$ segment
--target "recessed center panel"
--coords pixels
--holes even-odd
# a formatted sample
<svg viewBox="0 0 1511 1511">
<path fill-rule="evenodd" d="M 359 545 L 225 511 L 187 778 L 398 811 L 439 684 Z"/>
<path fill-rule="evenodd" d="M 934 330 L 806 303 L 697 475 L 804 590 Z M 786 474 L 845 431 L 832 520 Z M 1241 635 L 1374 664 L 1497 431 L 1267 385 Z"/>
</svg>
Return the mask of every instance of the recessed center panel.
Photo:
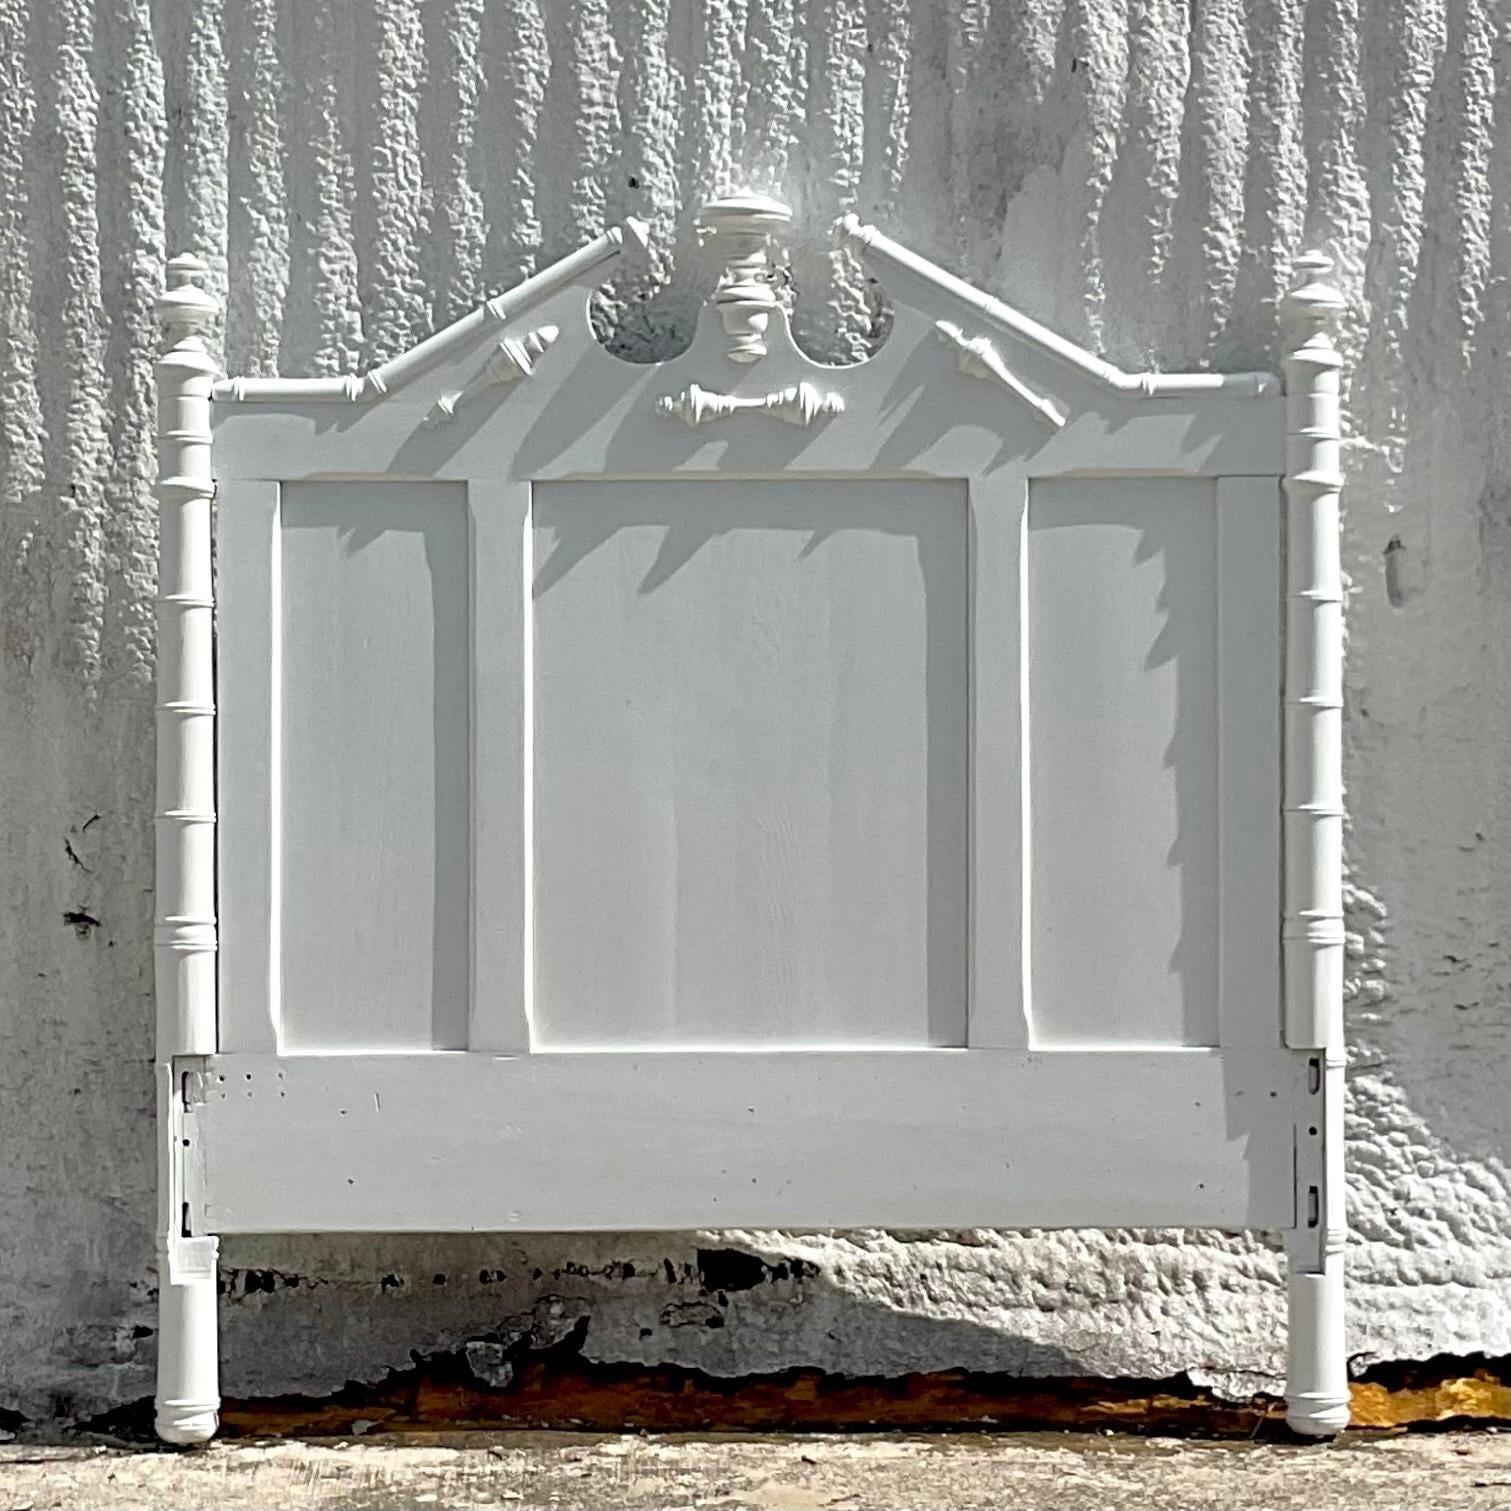
<svg viewBox="0 0 1511 1511">
<path fill-rule="evenodd" d="M 965 1038 L 967 814 L 966 497 L 958 483 L 717 480 L 537 484 L 533 499 L 532 721 L 533 1040 L 538 1048 L 657 1046 L 963 1045 Z"/>
</svg>

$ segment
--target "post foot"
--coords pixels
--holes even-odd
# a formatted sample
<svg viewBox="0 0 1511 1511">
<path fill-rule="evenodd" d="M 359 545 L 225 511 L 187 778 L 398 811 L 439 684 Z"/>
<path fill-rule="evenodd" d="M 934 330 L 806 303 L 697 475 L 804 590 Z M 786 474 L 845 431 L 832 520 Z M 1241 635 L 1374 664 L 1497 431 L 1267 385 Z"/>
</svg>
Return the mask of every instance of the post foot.
<svg viewBox="0 0 1511 1511">
<path fill-rule="evenodd" d="M 169 1444 L 191 1445 L 209 1442 L 218 1428 L 220 1407 L 218 1372 L 217 1277 L 218 1241 L 212 1237 L 169 1239 L 161 1248 L 159 1258 L 159 1335 L 155 1427 L 158 1437 Z"/>
<path fill-rule="evenodd" d="M 1293 1257 L 1288 1289 L 1289 1320 L 1286 1401 L 1288 1426 L 1298 1434 L 1315 1438 L 1333 1437 L 1349 1426 L 1350 1405 L 1344 1333 L 1344 1290 L 1342 1253 L 1327 1254 L 1322 1271 L 1299 1270 Z"/>
</svg>

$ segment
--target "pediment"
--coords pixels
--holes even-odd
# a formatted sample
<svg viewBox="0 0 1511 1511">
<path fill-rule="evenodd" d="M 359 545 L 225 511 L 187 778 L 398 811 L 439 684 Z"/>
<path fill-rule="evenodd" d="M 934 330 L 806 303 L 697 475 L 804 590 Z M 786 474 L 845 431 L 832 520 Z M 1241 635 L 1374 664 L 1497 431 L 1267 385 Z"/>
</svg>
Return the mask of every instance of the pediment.
<svg viewBox="0 0 1511 1511">
<path fill-rule="evenodd" d="M 1113 401 L 1177 398 L 1264 398 L 1279 394 L 1279 381 L 1269 373 L 1130 373 L 1081 347 L 851 215 L 835 225 L 836 241 L 852 250 L 885 288 L 895 312 L 892 332 L 879 353 L 854 367 L 834 368 L 814 362 L 797 347 L 777 291 L 778 246 L 792 214 L 780 201 L 751 193 L 712 200 L 698 216 L 698 234 L 722 272 L 702 311 L 692 347 L 663 364 L 635 364 L 613 357 L 598 344 L 588 321 L 588 299 L 620 258 L 645 248 L 645 225 L 629 219 L 388 361 L 359 374 L 328 378 L 225 378 L 214 387 L 218 422 L 240 404 L 297 407 L 335 405 L 420 407 L 425 426 L 444 428 L 475 412 L 497 407 L 510 390 L 598 364 L 614 364 L 623 384 L 655 383 L 652 411 L 661 419 L 701 429 L 747 413 L 810 429 L 843 414 L 859 370 L 898 360 L 904 350 L 935 348 L 960 378 L 964 394 L 983 385 L 993 403 L 1050 436 L 1085 411 Z M 614 388 L 613 368 L 604 365 L 602 383 L 583 383 L 584 397 Z"/>
</svg>

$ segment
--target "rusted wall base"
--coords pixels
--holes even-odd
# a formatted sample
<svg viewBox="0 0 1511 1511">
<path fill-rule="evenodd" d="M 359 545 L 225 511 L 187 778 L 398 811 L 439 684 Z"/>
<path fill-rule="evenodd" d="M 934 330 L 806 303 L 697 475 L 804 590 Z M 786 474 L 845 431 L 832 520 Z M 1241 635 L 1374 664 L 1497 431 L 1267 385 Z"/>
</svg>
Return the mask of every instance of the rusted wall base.
<svg viewBox="0 0 1511 1511">
<path fill-rule="evenodd" d="M 1283 1403 L 1263 1396 L 1242 1404 L 1220 1401 L 1181 1378 L 1161 1382 L 1076 1379 L 1033 1380 L 965 1373 L 916 1374 L 896 1379 L 849 1379 L 806 1370 L 739 1380 L 719 1380 L 692 1370 L 587 1364 L 570 1354 L 504 1359 L 476 1346 L 468 1353 L 435 1356 L 377 1386 L 354 1386 L 324 1400 L 298 1397 L 226 1402 L 223 1417 L 225 1435 L 295 1437 L 444 1430 L 556 1429 L 685 1431 L 1071 1429 L 1213 1437 L 1284 1437 Z M 1382 1366 L 1352 1385 L 1355 1428 L 1511 1424 L 1511 1359 L 1441 1359 L 1424 1364 Z M 113 1426 L 130 1430 L 130 1418 L 119 1413 Z M 485 1384 L 480 1371 L 499 1383 Z"/>
</svg>

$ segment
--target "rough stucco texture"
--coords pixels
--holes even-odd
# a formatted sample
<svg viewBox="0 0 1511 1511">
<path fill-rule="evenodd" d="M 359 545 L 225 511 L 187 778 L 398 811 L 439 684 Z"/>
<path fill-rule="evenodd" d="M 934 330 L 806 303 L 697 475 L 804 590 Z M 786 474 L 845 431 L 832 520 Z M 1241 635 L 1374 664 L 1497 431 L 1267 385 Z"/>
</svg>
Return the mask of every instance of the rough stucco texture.
<svg viewBox="0 0 1511 1511">
<path fill-rule="evenodd" d="M 149 1392 L 153 1337 L 150 909 L 153 703 L 150 306 L 168 245 L 206 254 L 227 291 L 226 364 L 238 372 L 330 373 L 383 358 L 629 212 L 650 220 L 652 255 L 604 300 L 604 321 L 629 355 L 666 353 L 686 337 L 693 294 L 690 215 L 703 195 L 732 182 L 780 191 L 796 205 L 800 334 L 818 355 L 855 356 L 875 327 L 870 293 L 821 237 L 848 207 L 1124 365 L 1272 365 L 1277 292 L 1304 241 L 1331 244 L 1352 306 L 1343 337 L 1355 367 L 1348 460 L 1352 1349 L 1358 1360 L 1511 1349 L 1511 1003 L 1511 718 L 1511 11 L 1494 0 L 435 0 L 0 0 L 0 543 L 4 663 L 0 726 L 0 1401 L 40 1420 L 87 1413 Z M 1027 1372 L 1192 1373 L 1236 1390 L 1271 1383 L 1281 1364 L 1280 1259 L 1264 1241 L 1211 1235 L 737 1235 L 771 1259 L 768 1270 L 698 1258 L 698 1238 L 246 1240 L 229 1249 L 223 1327 L 226 1392 L 323 1391 L 470 1338 L 578 1340 L 590 1358 L 682 1362 L 729 1375 L 799 1364 L 884 1373 L 953 1366 Z"/>
</svg>

